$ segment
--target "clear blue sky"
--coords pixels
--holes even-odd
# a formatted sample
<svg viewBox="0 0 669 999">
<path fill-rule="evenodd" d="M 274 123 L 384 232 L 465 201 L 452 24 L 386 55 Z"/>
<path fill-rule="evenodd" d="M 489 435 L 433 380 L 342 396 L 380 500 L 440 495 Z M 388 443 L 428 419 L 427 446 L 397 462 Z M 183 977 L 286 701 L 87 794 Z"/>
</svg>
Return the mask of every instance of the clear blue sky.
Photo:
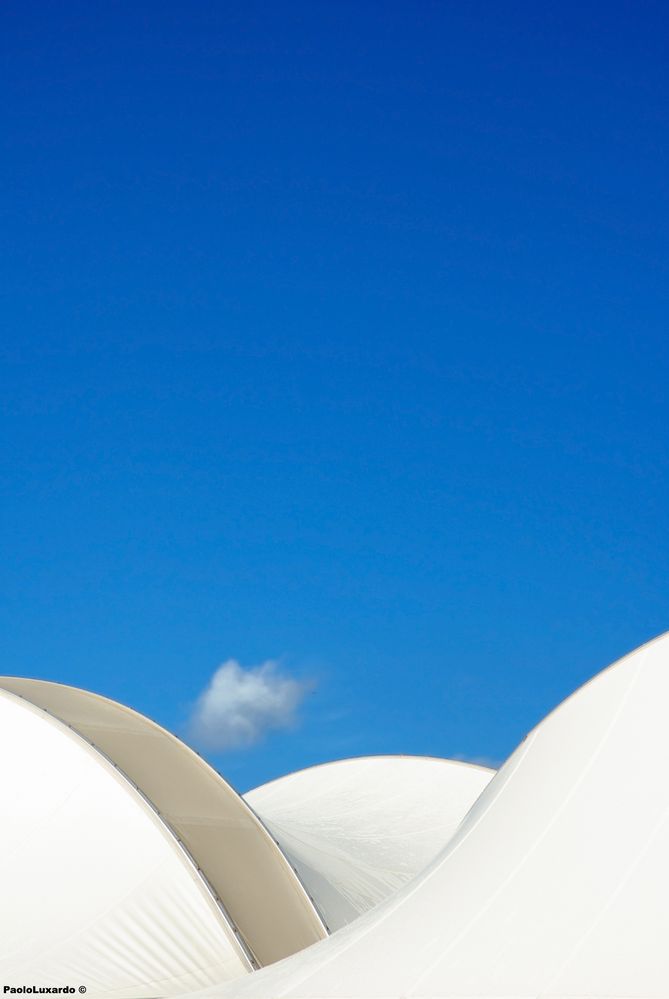
<svg viewBox="0 0 669 999">
<path fill-rule="evenodd" d="M 388 751 L 501 759 L 556 702 L 605 664 L 669 626 L 667 350 L 669 206 L 667 10 L 661 3 L 78 3 L 10 2 L 2 8 L 2 501 L 0 581 L 1 670 L 81 685 L 127 702 L 177 731 L 218 664 L 233 656 L 245 667 L 279 657 L 287 674 L 316 680 L 295 730 L 273 734 L 255 748 L 214 755 L 213 761 L 241 789 L 288 770 L 336 757 Z"/>
</svg>

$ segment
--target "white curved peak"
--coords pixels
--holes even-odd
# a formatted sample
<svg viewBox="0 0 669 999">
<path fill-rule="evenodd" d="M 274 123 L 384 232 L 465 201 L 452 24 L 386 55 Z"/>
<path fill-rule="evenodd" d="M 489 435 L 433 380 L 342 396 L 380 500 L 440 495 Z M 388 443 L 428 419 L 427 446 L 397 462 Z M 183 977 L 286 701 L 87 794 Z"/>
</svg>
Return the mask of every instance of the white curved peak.
<svg viewBox="0 0 669 999">
<path fill-rule="evenodd" d="M 280 848 L 242 798 L 205 761 L 173 735 L 133 709 L 88 691 L 56 683 L 19 677 L 0 677 L 0 687 L 21 697 L 67 725 L 114 764 L 158 814 L 176 842 L 189 854 L 204 883 L 218 903 L 221 918 L 232 931 L 234 940 L 256 966 L 264 966 L 293 953 L 326 936 L 326 930 L 310 898 Z"/>
<path fill-rule="evenodd" d="M 489 784 L 445 850 L 429 870 L 389 900 L 326 941 L 230 987 L 208 991 L 212 995 L 229 996 L 381 999 L 401 996 L 493 999 L 584 999 L 665 999 L 669 994 L 669 955 L 666 938 L 669 891 L 669 724 L 669 636 L 665 635 L 632 653 L 594 679 L 556 709 L 530 734 Z"/>
<path fill-rule="evenodd" d="M 250 968 L 198 873 L 150 807 L 110 763 L 65 725 L 14 695 L 0 689 L 0 882 L 3 900 L 0 910 L 0 982 L 5 986 L 86 986 L 89 997 L 143 997 L 172 995 L 245 974 Z"/>
<path fill-rule="evenodd" d="M 245 797 L 276 838 L 314 900 L 330 930 L 335 931 L 383 901 L 427 866 L 451 837 L 460 821 L 494 775 L 493 770 L 456 761 L 411 756 L 381 756 L 349 759 L 312 767 L 268 783 L 248 793 Z"/>
</svg>

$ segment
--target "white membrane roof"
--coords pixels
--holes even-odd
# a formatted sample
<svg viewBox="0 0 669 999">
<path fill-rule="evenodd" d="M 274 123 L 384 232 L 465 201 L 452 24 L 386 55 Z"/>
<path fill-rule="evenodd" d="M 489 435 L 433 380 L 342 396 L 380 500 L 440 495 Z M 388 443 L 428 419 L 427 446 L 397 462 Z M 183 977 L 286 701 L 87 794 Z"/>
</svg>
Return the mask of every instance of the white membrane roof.
<svg viewBox="0 0 669 999">
<path fill-rule="evenodd" d="M 315 902 L 331 932 L 337 930 L 391 895 L 425 868 L 449 840 L 460 821 L 494 775 L 494 770 L 456 761 L 423 757 L 380 756 L 349 759 L 316 766 L 278 779 L 249 792 L 245 797 L 277 840 Z"/>
<path fill-rule="evenodd" d="M 0 692 L 0 756 L 2 768 L 0 879 L 4 904 L 0 905 L 0 980 L 3 985 L 85 986 L 91 994 L 113 997 L 171 995 L 250 971 L 250 964 L 193 866 L 149 806 L 105 759 L 59 722 L 8 692 Z"/>
<path fill-rule="evenodd" d="M 327 940 L 273 966 L 205 994 L 212 996 L 264 999 L 388 999 L 434 997 L 441 999 L 665 999 L 669 994 L 668 902 L 669 896 L 669 724 L 669 637 L 665 635 L 625 657 L 577 691 L 534 729 L 495 776 L 433 864 L 398 893 Z"/>
<path fill-rule="evenodd" d="M 298 877 L 266 829 L 237 793 L 192 750 L 148 719 L 119 704 L 75 688 L 20 678 L 0 678 L 0 753 L 3 795 L 0 800 L 2 891 L 9 903 L 0 907 L 0 981 L 74 985 L 73 975 L 94 994 L 140 996 L 168 995 L 231 978 L 290 954 L 327 935 L 323 923 Z"/>
</svg>

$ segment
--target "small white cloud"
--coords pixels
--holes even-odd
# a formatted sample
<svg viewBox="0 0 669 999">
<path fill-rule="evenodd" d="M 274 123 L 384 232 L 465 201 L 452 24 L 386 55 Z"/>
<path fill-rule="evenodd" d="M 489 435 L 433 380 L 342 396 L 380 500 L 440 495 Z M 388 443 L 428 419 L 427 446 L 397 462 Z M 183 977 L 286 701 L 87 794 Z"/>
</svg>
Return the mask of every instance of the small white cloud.
<svg viewBox="0 0 669 999">
<path fill-rule="evenodd" d="M 277 661 L 269 660 L 256 667 L 245 669 L 237 660 L 229 659 L 217 669 L 208 685 L 196 702 L 188 726 L 189 737 L 194 743 L 211 750 L 223 750 L 250 746 L 258 742 L 271 730 L 291 728 L 296 722 L 298 709 L 305 696 L 313 687 L 313 682 L 294 678 L 281 671 Z"/>
</svg>

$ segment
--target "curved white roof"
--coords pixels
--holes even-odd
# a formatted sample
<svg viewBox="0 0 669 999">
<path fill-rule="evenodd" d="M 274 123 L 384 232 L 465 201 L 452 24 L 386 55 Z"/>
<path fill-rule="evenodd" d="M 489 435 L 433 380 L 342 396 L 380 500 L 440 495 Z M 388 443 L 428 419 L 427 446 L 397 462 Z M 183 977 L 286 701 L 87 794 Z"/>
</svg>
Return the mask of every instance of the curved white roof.
<svg viewBox="0 0 669 999">
<path fill-rule="evenodd" d="M 251 809 L 200 757 L 159 726 L 124 706 L 75 688 L 20 678 L 0 678 L 0 752 L 3 763 L 0 805 L 0 881 L 6 904 L 0 907 L 0 980 L 5 984 L 84 984 L 91 994 L 113 996 L 169 995 L 232 978 L 303 948 L 326 934 L 321 918 L 288 861 Z"/>
<path fill-rule="evenodd" d="M 430 868 L 390 899 L 327 940 L 230 986 L 208 991 L 210 995 L 275 999 L 286 996 L 308 999 L 388 999 L 406 997 L 513 999 L 572 997 L 663 999 L 669 994 L 669 953 L 666 942 L 669 883 L 669 784 L 666 773 L 669 756 L 669 636 L 665 635 L 632 653 L 591 681 L 549 715 L 525 740 L 489 784 L 443 852 Z"/>
<path fill-rule="evenodd" d="M 245 796 L 293 864 L 331 931 L 337 930 L 384 900 L 426 867 L 449 840 L 460 821 L 494 775 L 493 770 L 456 761 L 422 757 L 380 756 L 349 759 L 308 768 L 261 786 Z"/>
</svg>

